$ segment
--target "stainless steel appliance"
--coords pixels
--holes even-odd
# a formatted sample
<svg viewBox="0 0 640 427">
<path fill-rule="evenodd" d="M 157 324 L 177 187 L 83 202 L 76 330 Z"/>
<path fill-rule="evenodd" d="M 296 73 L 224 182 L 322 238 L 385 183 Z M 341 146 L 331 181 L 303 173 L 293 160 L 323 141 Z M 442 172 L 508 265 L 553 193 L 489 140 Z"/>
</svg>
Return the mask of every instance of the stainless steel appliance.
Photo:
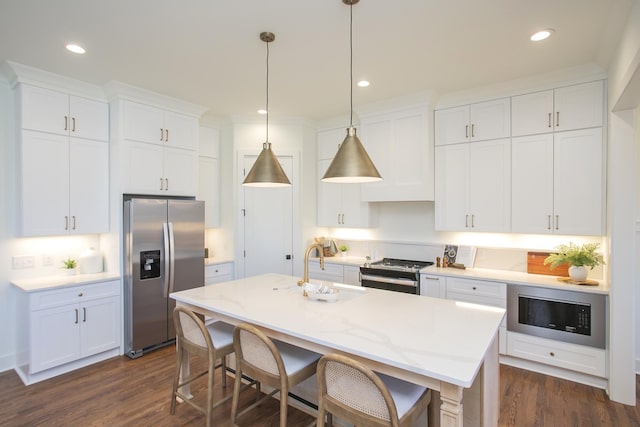
<svg viewBox="0 0 640 427">
<path fill-rule="evenodd" d="M 428 266 L 433 265 L 433 262 L 396 259 L 392 258 L 385 258 L 382 260 L 360 266 L 361 280 L 362 287 L 368 287 L 420 295 L 420 270 Z"/>
<path fill-rule="evenodd" d="M 125 354 L 132 358 L 139 357 L 145 352 L 172 342 L 176 339 L 172 316 L 175 302 L 168 297 L 171 292 L 204 286 L 204 202 L 182 199 L 124 198 L 124 255 L 125 277 L 124 283 L 125 323 Z"/>
<path fill-rule="evenodd" d="M 606 345 L 606 295 L 549 288 L 509 284 L 507 292 L 507 330 L 561 341 L 604 349 Z"/>
</svg>

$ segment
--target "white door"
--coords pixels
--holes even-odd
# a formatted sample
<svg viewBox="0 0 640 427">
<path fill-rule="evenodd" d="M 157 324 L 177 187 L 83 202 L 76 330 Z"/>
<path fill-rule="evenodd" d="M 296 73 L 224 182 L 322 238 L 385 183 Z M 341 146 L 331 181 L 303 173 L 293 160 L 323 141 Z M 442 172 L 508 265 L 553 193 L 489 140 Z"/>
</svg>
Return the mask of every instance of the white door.
<svg viewBox="0 0 640 427">
<path fill-rule="evenodd" d="M 244 278 L 265 273 L 276 273 L 293 275 L 293 186 L 281 188 L 271 188 L 249 187 L 244 186 L 242 190 L 243 195 L 241 202 L 244 215 Z M 292 179 L 293 161 L 292 157 L 283 156 L 278 158 L 291 182 L 295 185 Z M 244 171 L 248 172 L 258 156 L 244 156 Z"/>
</svg>

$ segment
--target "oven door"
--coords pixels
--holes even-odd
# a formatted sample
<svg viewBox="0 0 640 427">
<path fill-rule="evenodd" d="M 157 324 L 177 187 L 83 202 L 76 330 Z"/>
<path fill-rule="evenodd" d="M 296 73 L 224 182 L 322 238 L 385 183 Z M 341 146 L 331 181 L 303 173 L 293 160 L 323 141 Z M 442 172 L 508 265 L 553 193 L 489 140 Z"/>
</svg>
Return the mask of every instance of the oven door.
<svg viewBox="0 0 640 427">
<path fill-rule="evenodd" d="M 373 274 L 361 274 L 361 283 L 363 287 L 367 287 L 411 294 L 419 294 L 418 282 L 417 280 L 406 278 L 398 278 L 386 277 Z"/>
</svg>

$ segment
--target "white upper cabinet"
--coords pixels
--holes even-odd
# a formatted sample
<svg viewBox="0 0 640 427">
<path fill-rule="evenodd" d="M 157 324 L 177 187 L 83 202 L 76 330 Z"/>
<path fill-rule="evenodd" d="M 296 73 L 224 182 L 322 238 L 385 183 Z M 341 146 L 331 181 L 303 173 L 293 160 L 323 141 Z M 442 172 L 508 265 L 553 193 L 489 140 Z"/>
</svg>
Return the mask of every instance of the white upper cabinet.
<svg viewBox="0 0 640 427">
<path fill-rule="evenodd" d="M 429 107 L 423 107 L 406 109 L 373 115 L 361 116 L 361 140 L 370 157 L 383 178 L 380 182 L 362 184 L 362 200 L 371 202 L 386 201 L 432 201 L 434 197 L 434 175 L 433 171 L 434 155 L 432 140 L 429 136 Z"/>
<path fill-rule="evenodd" d="M 18 118 L 22 128 L 19 132 L 20 147 L 19 154 L 19 221 L 21 236 L 38 236 L 100 233 L 109 231 L 109 183 L 108 104 L 20 83 L 17 90 Z"/>
<path fill-rule="evenodd" d="M 602 128 L 592 128 L 580 130 L 513 138 L 512 155 L 513 173 L 512 216 L 513 231 L 525 233 L 576 235 L 601 235 L 604 230 L 603 221 L 604 177 Z"/>
<path fill-rule="evenodd" d="M 435 111 L 435 145 L 445 145 L 510 137 L 511 128 L 511 117 L 510 98 L 503 98 L 494 100 L 438 110 Z"/>
<path fill-rule="evenodd" d="M 573 85 L 550 90 L 521 95 L 512 97 L 512 136 L 518 136 L 603 126 L 604 106 L 604 84 L 602 80 L 592 82 Z"/>
<path fill-rule="evenodd" d="M 325 160 L 327 159 L 332 160 L 337 152 L 341 144 L 347 135 L 346 131 L 346 127 L 340 128 L 318 131 L 317 134 L 317 150 L 318 160 Z M 326 171 L 325 168 L 320 176 L 323 176 Z"/>
<path fill-rule="evenodd" d="M 436 183 L 435 226 L 436 230 L 453 231 L 510 232 L 511 186 L 511 178 L 510 139 L 496 140 L 436 147 Z"/>
<path fill-rule="evenodd" d="M 196 118 L 186 115 L 131 101 L 123 101 L 124 129 L 124 138 L 130 140 L 156 144 L 191 150 L 197 150 L 197 142 L 198 122 Z"/>
<path fill-rule="evenodd" d="M 22 129 L 31 130 L 104 141 L 109 141 L 109 109 L 107 103 L 70 95 L 60 92 L 29 85 L 22 84 L 18 86 L 20 105 L 20 120 Z"/>
<path fill-rule="evenodd" d="M 218 129 L 201 126 L 199 130 L 199 163 L 198 168 L 199 178 L 197 199 L 205 202 L 205 227 L 212 228 L 220 226 L 220 165 L 219 154 L 220 148 L 219 137 L 220 133 Z"/>
</svg>

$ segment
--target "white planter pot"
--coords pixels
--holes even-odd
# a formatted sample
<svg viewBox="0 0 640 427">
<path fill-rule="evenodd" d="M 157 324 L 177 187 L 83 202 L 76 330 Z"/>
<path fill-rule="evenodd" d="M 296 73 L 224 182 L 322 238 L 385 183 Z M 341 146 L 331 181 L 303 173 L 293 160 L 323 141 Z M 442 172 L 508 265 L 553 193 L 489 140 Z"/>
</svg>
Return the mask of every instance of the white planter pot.
<svg viewBox="0 0 640 427">
<path fill-rule="evenodd" d="M 588 271 L 586 267 L 584 266 L 570 266 L 568 270 L 569 276 L 575 281 L 584 281 L 587 279 Z"/>
<path fill-rule="evenodd" d="M 347 252 L 346 251 L 342 251 L 341 253 L 340 251 L 340 255 L 343 257 L 346 257 L 347 256 Z"/>
</svg>

